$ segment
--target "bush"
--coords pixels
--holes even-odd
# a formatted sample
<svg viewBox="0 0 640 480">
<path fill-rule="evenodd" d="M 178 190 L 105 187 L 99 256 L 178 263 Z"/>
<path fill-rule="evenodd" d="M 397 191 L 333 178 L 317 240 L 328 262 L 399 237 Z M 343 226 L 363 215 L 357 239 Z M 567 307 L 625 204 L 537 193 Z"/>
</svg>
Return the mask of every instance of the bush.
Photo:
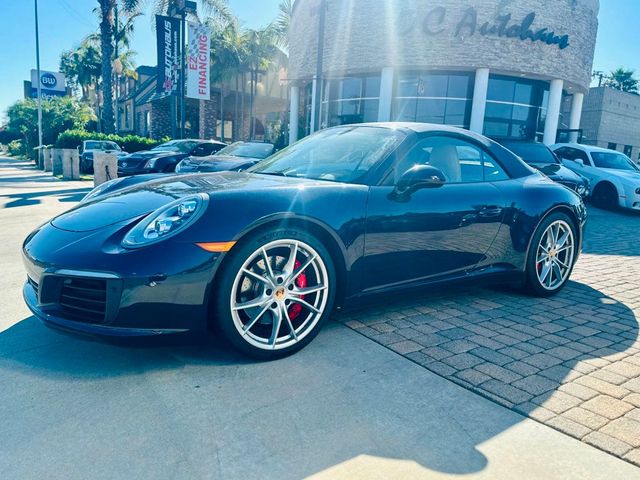
<svg viewBox="0 0 640 480">
<path fill-rule="evenodd" d="M 22 140 L 12 140 L 7 146 L 7 148 L 10 155 L 15 156 L 22 156 L 26 154 L 24 144 Z"/>
<path fill-rule="evenodd" d="M 56 97 L 42 102 L 42 108 L 43 144 L 50 144 L 54 142 L 60 133 L 70 129 L 84 128 L 90 120 L 95 119 L 90 107 L 70 97 Z M 22 139 L 24 147 L 23 154 L 35 160 L 37 152 L 33 149 L 38 146 L 37 110 L 37 102 L 31 99 L 17 101 L 7 109 L 7 124 L 5 128 L 5 135 L 12 135 L 13 139 Z"/>
<path fill-rule="evenodd" d="M 170 139 L 155 140 L 134 135 L 121 136 L 90 132 L 83 130 L 75 129 L 77 130 L 67 130 L 59 135 L 55 144 L 56 148 L 74 149 L 80 146 L 84 140 L 106 140 L 115 142 L 125 151 L 131 153 L 152 148 Z"/>
</svg>

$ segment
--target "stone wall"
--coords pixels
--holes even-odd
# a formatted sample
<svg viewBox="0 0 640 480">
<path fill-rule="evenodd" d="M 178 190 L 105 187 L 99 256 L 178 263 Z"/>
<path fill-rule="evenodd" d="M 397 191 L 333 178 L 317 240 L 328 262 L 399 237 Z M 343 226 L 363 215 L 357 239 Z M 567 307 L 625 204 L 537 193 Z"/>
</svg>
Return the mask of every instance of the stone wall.
<svg viewBox="0 0 640 480">
<path fill-rule="evenodd" d="M 584 131 L 585 142 L 606 148 L 610 142 L 617 144 L 617 150 L 623 151 L 625 145 L 633 146 L 631 158 L 637 161 L 640 153 L 640 96 L 623 92 L 607 87 L 598 87 L 591 89 L 585 100 L 582 118 L 581 127 Z"/>
<path fill-rule="evenodd" d="M 585 92 L 589 86 L 598 24 L 599 0 L 408 0 L 393 2 L 377 0 L 327 0 L 325 36 L 324 75 L 339 75 L 378 71 L 387 66 L 406 68 L 467 70 L 488 67 L 495 73 L 513 74 L 545 79 L 561 78 Z M 289 79 L 311 79 L 315 73 L 317 52 L 319 0 L 298 0 L 295 5 L 291 29 Z M 535 33 L 546 27 L 545 33 L 553 31 L 558 38 L 568 34 L 568 47 L 561 49 L 559 45 L 519 38 L 519 27 L 531 12 L 536 14 L 528 29 Z M 499 16 L 512 15 L 501 29 Z"/>
</svg>

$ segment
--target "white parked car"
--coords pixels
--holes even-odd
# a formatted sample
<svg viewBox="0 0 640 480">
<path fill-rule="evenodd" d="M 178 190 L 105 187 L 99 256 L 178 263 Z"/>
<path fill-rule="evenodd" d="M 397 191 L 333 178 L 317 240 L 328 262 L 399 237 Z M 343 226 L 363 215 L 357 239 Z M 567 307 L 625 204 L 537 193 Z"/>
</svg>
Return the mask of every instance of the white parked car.
<svg viewBox="0 0 640 480">
<path fill-rule="evenodd" d="M 640 168 L 628 157 L 620 152 L 593 146 L 566 143 L 553 145 L 551 148 L 562 161 L 565 166 L 590 180 L 591 188 L 591 200 L 594 205 L 603 208 L 609 208 L 622 207 L 640 211 Z"/>
</svg>

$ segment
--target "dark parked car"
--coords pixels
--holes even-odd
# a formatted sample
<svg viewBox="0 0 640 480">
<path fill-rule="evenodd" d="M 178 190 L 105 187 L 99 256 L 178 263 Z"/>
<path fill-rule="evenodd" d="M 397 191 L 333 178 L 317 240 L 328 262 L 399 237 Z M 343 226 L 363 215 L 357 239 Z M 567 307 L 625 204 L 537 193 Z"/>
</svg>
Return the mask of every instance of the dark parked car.
<svg viewBox="0 0 640 480">
<path fill-rule="evenodd" d="M 547 145 L 538 142 L 511 140 L 501 140 L 500 143 L 520 157 L 528 164 L 539 170 L 553 180 L 577 192 L 581 197 L 586 198 L 589 194 L 589 181 L 585 178 L 564 166 L 556 155 Z"/>
<path fill-rule="evenodd" d="M 490 280 L 525 286 L 533 295 L 550 296 L 561 290 L 568 280 L 581 248 L 586 211 L 580 196 L 533 169 L 508 150 L 484 137 L 456 128 L 437 125 L 392 123 L 334 127 L 318 132 L 245 171 L 170 176 L 92 196 L 68 212 L 39 227 L 26 238 L 22 250 L 28 278 L 23 291 L 27 306 L 46 323 L 72 330 L 109 335 L 148 335 L 206 329 L 215 324 L 225 339 L 247 354 L 267 359 L 294 353 L 312 340 L 337 303 L 346 306 L 362 296 L 464 280 L 485 284 Z"/>
<path fill-rule="evenodd" d="M 119 159 L 118 164 L 118 177 L 125 176 L 154 173 L 170 173 L 175 171 L 176 166 L 180 161 L 189 156 L 200 157 L 208 156 L 220 150 L 226 146 L 224 143 L 215 141 L 186 139 L 184 140 L 175 140 L 164 143 L 155 147 L 150 150 L 133 153 Z"/>
<path fill-rule="evenodd" d="M 212 172 L 223 171 L 243 171 L 273 154 L 275 150 L 274 144 L 260 142 L 236 142 L 219 151 L 214 155 L 206 157 L 188 157 L 181 161 L 176 168 L 176 173 Z"/>
<path fill-rule="evenodd" d="M 93 173 L 93 167 L 94 153 L 98 152 L 115 154 L 119 158 L 127 155 L 127 152 L 123 151 L 117 143 L 111 141 L 93 140 L 84 140 L 78 149 L 80 157 L 80 169 L 81 173 Z"/>
</svg>

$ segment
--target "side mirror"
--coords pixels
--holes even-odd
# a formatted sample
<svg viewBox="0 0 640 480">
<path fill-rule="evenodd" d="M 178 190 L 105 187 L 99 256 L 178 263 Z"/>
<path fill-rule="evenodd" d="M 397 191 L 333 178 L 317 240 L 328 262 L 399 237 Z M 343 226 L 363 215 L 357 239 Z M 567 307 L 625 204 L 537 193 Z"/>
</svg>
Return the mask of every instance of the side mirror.
<svg viewBox="0 0 640 480">
<path fill-rule="evenodd" d="M 408 195 L 422 188 L 435 188 L 440 187 L 446 183 L 446 178 L 443 172 L 439 169 L 435 167 L 427 165 L 415 165 L 403 173 L 396 186 L 395 193 L 402 195 Z"/>
<path fill-rule="evenodd" d="M 583 167 L 585 166 L 584 160 L 579 158 L 575 159 L 575 162 L 579 165 Z"/>
</svg>

